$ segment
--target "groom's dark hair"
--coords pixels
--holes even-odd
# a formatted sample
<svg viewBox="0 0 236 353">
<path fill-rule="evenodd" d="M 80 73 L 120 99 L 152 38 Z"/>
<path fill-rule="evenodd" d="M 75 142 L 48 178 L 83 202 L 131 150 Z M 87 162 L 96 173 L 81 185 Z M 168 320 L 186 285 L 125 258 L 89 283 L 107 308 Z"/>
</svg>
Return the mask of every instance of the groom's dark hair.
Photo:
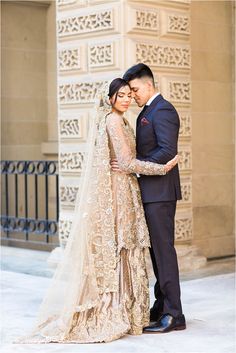
<svg viewBox="0 0 236 353">
<path fill-rule="evenodd" d="M 151 70 L 148 66 L 143 63 L 138 63 L 140 64 L 137 64 L 128 69 L 123 76 L 123 79 L 127 81 L 128 82 L 137 78 L 139 79 L 142 78 L 147 77 L 152 80 L 153 86 L 155 86 L 154 78 L 153 74 Z"/>
</svg>

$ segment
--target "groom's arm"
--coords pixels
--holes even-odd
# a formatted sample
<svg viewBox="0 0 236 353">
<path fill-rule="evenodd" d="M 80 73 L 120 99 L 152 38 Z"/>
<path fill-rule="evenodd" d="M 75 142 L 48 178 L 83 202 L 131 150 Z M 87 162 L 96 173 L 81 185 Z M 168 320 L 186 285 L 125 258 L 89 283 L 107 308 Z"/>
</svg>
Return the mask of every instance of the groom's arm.
<svg viewBox="0 0 236 353">
<path fill-rule="evenodd" d="M 160 110 L 156 113 L 159 115 L 153 118 L 153 126 L 155 133 L 158 146 L 158 151 L 154 153 L 148 157 L 143 158 L 139 158 L 140 160 L 153 162 L 162 164 L 166 163 L 171 159 L 177 154 L 177 148 L 179 128 L 179 118 L 177 112 L 174 110 L 168 110 Z"/>
</svg>

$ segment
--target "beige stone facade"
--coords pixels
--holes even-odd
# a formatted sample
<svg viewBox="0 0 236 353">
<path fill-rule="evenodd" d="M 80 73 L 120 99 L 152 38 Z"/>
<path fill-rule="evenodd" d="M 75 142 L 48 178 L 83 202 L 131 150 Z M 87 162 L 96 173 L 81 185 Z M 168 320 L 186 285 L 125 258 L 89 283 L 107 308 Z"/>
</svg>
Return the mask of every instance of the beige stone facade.
<svg viewBox="0 0 236 353">
<path fill-rule="evenodd" d="M 47 152 L 54 153 L 54 159 L 58 150 L 54 147 L 54 151 L 43 144 L 44 142 L 57 144 L 58 137 L 57 132 L 56 79 L 56 39 L 55 16 L 55 2 L 45 1 L 1 1 L 1 17 L 2 39 L 1 43 L 2 83 L 2 159 L 8 159 L 25 160 L 46 159 Z"/>
<path fill-rule="evenodd" d="M 1 113 L 1 160 L 57 160 L 58 148 L 56 82 L 56 48 L 55 1 L 15 1 L 1 1 L 1 66 L 2 70 Z M 18 177 L 18 208 L 19 216 L 24 217 L 25 213 L 25 190 L 23 177 Z M 44 188 L 45 182 L 41 176 L 38 180 L 38 188 L 43 191 L 38 198 L 38 218 L 45 219 L 45 203 Z M 35 210 L 33 198 L 34 192 L 34 178 L 28 177 L 28 217 L 34 218 Z M 9 213 L 12 217 L 15 213 L 14 174 L 8 178 L 9 190 Z M 55 215 L 55 181 L 49 180 L 49 214 Z M 3 188 L 1 195 L 3 213 L 5 208 L 5 181 L 3 176 L 2 181 Z M 37 234 L 34 239 L 39 241 L 44 240 L 44 236 Z M 24 234 L 14 233 L 17 239 L 24 239 Z"/>
<path fill-rule="evenodd" d="M 86 147 L 88 119 L 92 118 L 96 90 L 103 82 L 122 75 L 127 68 L 137 62 L 144 62 L 152 67 L 158 87 L 164 96 L 174 104 L 179 113 L 181 121 L 179 152 L 182 158 L 180 164 L 183 199 L 178 205 L 176 219 L 176 242 L 183 269 L 205 264 L 205 258 L 198 254 L 208 257 L 232 255 L 234 251 L 234 102 L 234 22 L 235 10 L 233 1 L 199 1 L 177 0 L 170 1 L 148 0 L 144 1 L 118 0 L 75 0 L 35 1 L 30 2 L 20 1 L 3 2 L 2 7 L 3 28 L 5 32 L 3 47 L 3 124 L 2 151 L 4 159 L 22 159 L 55 158 L 59 139 L 60 183 L 60 243 L 65 244 L 69 232 L 76 193 L 79 187 L 79 177 Z M 134 126 L 139 109 L 133 104 L 127 116 Z M 28 130 L 27 137 L 18 132 Z"/>
<path fill-rule="evenodd" d="M 60 223 L 61 229 L 60 238 L 62 242 L 69 235 L 71 210 L 73 206 L 70 196 L 77 191 L 78 178 L 83 160 L 83 155 L 86 148 L 86 131 L 84 127 L 87 116 L 91 118 L 96 90 L 106 81 L 121 76 L 127 68 L 137 62 L 144 62 L 150 65 L 154 71 L 157 84 L 162 93 L 178 107 L 182 123 L 180 142 L 179 146 L 182 159 L 180 164 L 184 199 L 179 204 L 176 220 L 176 238 L 178 242 L 190 243 L 192 239 L 192 212 L 191 197 L 192 193 L 191 168 L 191 88 L 190 78 L 191 60 L 190 35 L 190 6 L 188 2 L 128 1 L 59 1 L 57 10 L 58 22 L 58 50 L 59 70 L 58 74 L 59 96 L 60 156 L 61 176 L 61 216 Z M 133 104 L 127 116 L 133 124 L 139 111 L 137 107 Z"/>
<path fill-rule="evenodd" d="M 193 164 L 192 168 L 193 186 L 193 218 L 194 244 L 198 245 L 207 257 L 214 257 L 227 255 L 234 252 L 235 217 L 235 160 L 234 156 L 235 150 L 235 101 L 235 93 L 234 89 L 235 79 L 235 47 L 234 42 L 235 24 L 234 20 L 235 16 L 235 3 L 230 1 L 214 2 L 214 7 L 211 1 L 205 2 L 193 1 L 191 5 L 191 39 L 192 61 L 191 77 L 192 87 L 192 127 L 193 131 L 192 142 Z"/>
</svg>

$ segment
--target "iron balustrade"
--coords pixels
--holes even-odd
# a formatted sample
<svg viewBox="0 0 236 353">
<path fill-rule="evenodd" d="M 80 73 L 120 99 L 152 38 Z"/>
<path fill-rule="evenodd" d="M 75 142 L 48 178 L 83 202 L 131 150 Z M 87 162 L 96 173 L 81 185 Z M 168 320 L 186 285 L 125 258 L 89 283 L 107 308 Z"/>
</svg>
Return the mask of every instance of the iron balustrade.
<svg viewBox="0 0 236 353">
<path fill-rule="evenodd" d="M 1 161 L 2 187 L 2 201 L 1 224 L 2 235 L 1 237 L 2 243 L 10 245 L 11 241 L 15 247 L 20 242 L 22 246 L 34 248 L 49 249 L 53 248 L 58 245 L 58 231 L 59 209 L 59 186 L 58 165 L 58 161 L 7 161 Z M 53 207 L 49 208 L 50 194 L 53 194 Z M 23 234 L 23 237 L 13 235 L 19 233 Z M 30 246 L 25 245 L 30 243 Z M 19 195 L 23 193 L 22 197 Z M 51 213 L 54 213 L 52 217 Z"/>
</svg>

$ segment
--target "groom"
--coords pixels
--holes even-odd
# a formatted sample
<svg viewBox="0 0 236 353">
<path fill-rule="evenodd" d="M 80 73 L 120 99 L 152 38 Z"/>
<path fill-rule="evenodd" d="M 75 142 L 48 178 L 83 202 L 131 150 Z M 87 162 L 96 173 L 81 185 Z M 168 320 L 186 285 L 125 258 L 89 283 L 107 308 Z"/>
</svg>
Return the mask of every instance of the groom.
<svg viewBox="0 0 236 353">
<path fill-rule="evenodd" d="M 159 333 L 168 332 L 174 330 L 181 330 L 186 328 L 185 318 L 182 312 L 180 297 L 179 273 L 176 252 L 174 246 L 174 220 L 177 200 L 181 199 L 181 192 L 178 165 L 165 176 L 148 176 L 142 175 L 138 178 L 141 191 L 144 208 L 151 241 L 151 247 L 150 252 L 156 280 L 154 291 L 156 299 L 153 306 L 150 310 L 150 326 L 144 328 L 144 332 L 149 333 Z M 141 63 L 131 67 L 124 75 L 123 78 L 128 81 L 131 87 L 135 101 L 139 107 L 144 107 L 137 118 L 136 133 L 137 157 L 139 160 L 159 163 L 164 164 L 177 154 L 177 147 L 179 128 L 179 119 L 178 114 L 174 107 L 156 90 L 152 70 L 146 65 Z"/>
</svg>

